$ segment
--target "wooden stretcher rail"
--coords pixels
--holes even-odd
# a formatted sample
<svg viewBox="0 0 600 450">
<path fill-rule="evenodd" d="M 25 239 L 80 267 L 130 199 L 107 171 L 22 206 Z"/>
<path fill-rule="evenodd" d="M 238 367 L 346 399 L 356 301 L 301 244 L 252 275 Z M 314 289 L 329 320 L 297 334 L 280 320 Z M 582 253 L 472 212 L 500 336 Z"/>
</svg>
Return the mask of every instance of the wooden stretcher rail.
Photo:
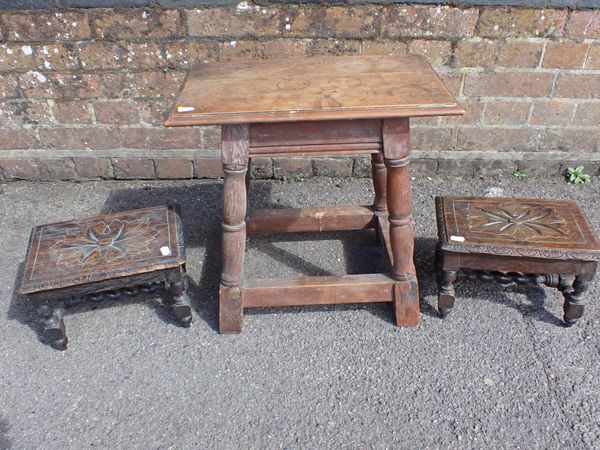
<svg viewBox="0 0 600 450">
<path fill-rule="evenodd" d="M 247 233 L 272 233 L 305 232 L 348 230 L 359 230 L 375 227 L 375 216 L 371 206 L 329 206 L 327 207 L 295 208 L 254 210 L 250 215 L 247 221 Z"/>
<path fill-rule="evenodd" d="M 369 274 L 365 275 L 352 275 L 305 277 L 293 279 L 247 280 L 242 292 L 242 301 L 243 307 L 279 307 L 325 304 L 365 303 L 378 302 L 389 302 L 393 301 L 394 280 L 384 274 Z"/>
<path fill-rule="evenodd" d="M 330 156 L 333 150 L 336 155 L 376 153 L 381 151 L 382 145 L 379 143 L 341 143 L 339 144 L 321 144 L 299 145 L 274 146 L 256 147 L 251 147 L 249 151 L 251 156 L 271 157 L 310 156 Z"/>
</svg>

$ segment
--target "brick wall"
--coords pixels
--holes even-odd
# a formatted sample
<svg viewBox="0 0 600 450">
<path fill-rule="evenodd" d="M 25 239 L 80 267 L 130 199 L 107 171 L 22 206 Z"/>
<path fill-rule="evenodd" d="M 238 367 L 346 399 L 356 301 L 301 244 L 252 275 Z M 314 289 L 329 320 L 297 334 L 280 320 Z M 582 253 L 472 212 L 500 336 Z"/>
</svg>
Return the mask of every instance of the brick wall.
<svg viewBox="0 0 600 450">
<path fill-rule="evenodd" d="M 430 61 L 468 111 L 462 118 L 413 119 L 414 172 L 458 171 L 465 174 L 511 170 L 521 163 L 530 172 L 558 172 L 562 164 L 585 163 L 589 172 L 595 172 L 600 164 L 600 10 L 538 9 L 499 7 L 457 7 L 407 4 L 299 5 L 279 3 L 256 5 L 243 2 L 232 6 L 184 8 L 62 9 L 0 12 L 0 177 L 7 179 L 182 178 L 220 176 L 218 127 L 166 129 L 160 125 L 191 62 L 329 54 L 422 54 Z M 319 175 L 367 176 L 369 164 L 360 159 L 278 160 L 258 159 L 253 170 L 256 177 L 285 177 Z"/>
</svg>

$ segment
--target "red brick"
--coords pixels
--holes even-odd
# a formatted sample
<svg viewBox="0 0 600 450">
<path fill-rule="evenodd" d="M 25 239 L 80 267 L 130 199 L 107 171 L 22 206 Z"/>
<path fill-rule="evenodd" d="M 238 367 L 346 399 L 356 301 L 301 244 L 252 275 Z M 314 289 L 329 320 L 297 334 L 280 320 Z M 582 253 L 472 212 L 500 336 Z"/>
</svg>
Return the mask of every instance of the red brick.
<svg viewBox="0 0 600 450">
<path fill-rule="evenodd" d="M 403 55 L 407 53 L 408 47 L 406 43 L 399 41 L 386 40 L 382 41 L 376 41 L 366 40 L 362 42 L 362 54 L 369 55 Z"/>
<path fill-rule="evenodd" d="M 198 178 L 219 178 L 223 176 L 222 163 L 220 158 L 201 158 L 193 160 L 194 166 L 195 176 Z"/>
<path fill-rule="evenodd" d="M 53 113 L 56 121 L 66 124 L 92 124 L 92 110 L 90 101 L 84 100 L 74 100 L 76 101 L 55 102 L 52 107 Z"/>
<path fill-rule="evenodd" d="M 415 150 L 424 150 L 428 151 L 441 150 L 451 150 L 454 146 L 454 129 L 447 128 L 427 127 L 423 127 L 421 128 L 414 128 L 411 132 L 411 147 Z"/>
<path fill-rule="evenodd" d="M 221 127 L 217 126 L 205 126 L 200 128 L 202 136 L 202 141 L 201 148 L 204 150 L 216 150 L 220 151 L 221 147 Z"/>
<path fill-rule="evenodd" d="M 23 159 L 0 159 L 0 172 L 2 172 L 5 178 L 10 180 L 21 179 L 28 180 L 39 179 L 39 170 L 37 160 Z"/>
<path fill-rule="evenodd" d="M 172 105 L 172 101 L 164 99 L 139 99 L 133 101 L 139 111 L 141 122 L 150 125 L 163 125 L 167 117 L 169 111 Z"/>
<path fill-rule="evenodd" d="M 184 29 L 180 10 L 170 10 L 150 9 L 146 10 L 136 9 L 130 9 L 118 10 L 106 9 L 96 13 L 93 19 L 93 29 L 95 34 L 98 38 L 110 40 L 127 39 L 125 40 L 136 39 L 145 40 L 149 38 L 160 38 L 177 37 L 183 35 Z"/>
<path fill-rule="evenodd" d="M 87 128 L 60 128 L 58 129 L 39 129 L 40 137 L 45 148 L 56 149 L 75 149 L 79 150 L 94 149 L 112 149 L 121 147 L 118 135 L 115 129 Z"/>
<path fill-rule="evenodd" d="M 115 178 L 120 179 L 151 179 L 156 177 L 154 165 L 154 161 L 152 159 L 144 158 L 112 158 L 111 160 L 114 171 Z"/>
<path fill-rule="evenodd" d="M 361 42 L 358 40 L 336 39 L 316 39 L 313 43 L 311 51 L 311 55 L 343 55 L 360 54 L 361 48 Z"/>
<path fill-rule="evenodd" d="M 121 42 L 117 43 L 103 42 L 89 42 L 78 45 L 79 56 L 83 68 L 87 70 L 106 69 L 119 69 L 123 68 L 140 69 L 149 69 L 166 66 L 166 60 L 161 47 L 159 43 L 133 43 Z"/>
<path fill-rule="evenodd" d="M 464 107 L 466 111 L 464 115 L 460 116 L 442 116 L 440 119 L 442 125 L 473 125 L 481 123 L 484 109 L 484 102 L 470 99 L 459 100 L 460 104 Z"/>
<path fill-rule="evenodd" d="M 185 76 L 185 72 L 167 71 L 169 72 L 157 71 L 148 71 L 135 73 L 126 72 L 104 73 L 102 75 L 103 92 L 106 97 L 118 99 L 125 98 L 153 98 L 174 99 Z"/>
<path fill-rule="evenodd" d="M 44 73 L 36 71 L 30 71 L 19 76 L 20 85 L 25 95 L 30 98 L 39 99 L 60 99 L 83 98 L 97 97 L 102 95 L 103 91 L 101 81 L 105 76 L 98 74 L 78 74 Z"/>
<path fill-rule="evenodd" d="M 341 6 L 322 7 L 322 6 L 290 8 L 287 12 L 286 22 L 284 35 L 296 37 L 316 37 L 325 38 L 329 37 L 352 38 L 372 37 L 378 33 L 376 22 L 381 10 L 379 7 L 363 5 L 359 7 Z"/>
<path fill-rule="evenodd" d="M 3 99 L 14 98 L 19 97 L 19 94 L 17 88 L 18 83 L 16 78 L 12 75 L 8 74 L 0 74 L 0 98 Z"/>
<path fill-rule="evenodd" d="M 39 171 L 39 178 L 43 180 L 75 180 L 80 178 L 75 170 L 74 164 L 71 158 L 56 159 L 41 159 L 37 160 L 37 164 Z"/>
<path fill-rule="evenodd" d="M 219 61 L 225 61 L 241 59 L 255 59 L 263 57 L 263 47 L 261 42 L 244 40 L 237 41 L 233 40 L 234 41 L 220 42 L 218 43 L 219 51 Z"/>
<path fill-rule="evenodd" d="M 554 96 L 566 98 L 600 98 L 600 76 L 589 74 L 575 74 L 561 73 L 558 77 L 556 84 Z"/>
<path fill-rule="evenodd" d="M 551 90 L 554 74 L 529 72 L 525 73 L 517 72 L 504 72 L 500 73 L 470 73 L 466 74 L 464 89 L 466 95 L 473 96 L 516 97 L 526 96 L 531 97 L 544 97 L 549 95 Z"/>
<path fill-rule="evenodd" d="M 488 101 L 486 107 L 485 112 L 484 123 L 489 124 L 524 124 L 527 120 L 530 107 L 530 103 L 523 102 L 503 101 Z"/>
<path fill-rule="evenodd" d="M 64 70 L 79 69 L 80 66 L 75 49 L 73 48 L 73 44 L 49 44 L 45 45 L 35 46 L 34 51 L 35 62 L 37 67 L 46 70 Z"/>
<path fill-rule="evenodd" d="M 335 177 L 348 177 L 352 175 L 353 163 L 353 159 L 349 158 L 315 158 L 313 163 L 314 167 L 314 173 L 316 176 Z"/>
<path fill-rule="evenodd" d="M 582 68 L 584 63 L 586 54 L 589 46 L 586 44 L 581 44 L 569 42 L 548 42 L 542 65 L 547 68 Z"/>
<path fill-rule="evenodd" d="M 582 103 L 578 105 L 576 113 L 572 124 L 578 125 L 600 127 L 600 103 Z"/>
<path fill-rule="evenodd" d="M 498 57 L 496 65 L 500 67 L 533 68 L 538 66 L 541 58 L 543 48 L 543 44 L 539 42 L 522 42 L 509 40 L 500 45 Z"/>
<path fill-rule="evenodd" d="M 576 129 L 561 128 L 559 129 L 547 129 L 543 134 L 539 143 L 539 148 L 545 151 L 561 151 L 568 152 L 572 155 L 575 152 L 593 153 L 600 151 L 600 130 Z"/>
<path fill-rule="evenodd" d="M 438 117 L 436 116 L 433 116 L 429 117 L 416 117 L 410 118 L 410 123 L 411 127 L 416 126 L 416 127 L 423 126 L 437 126 L 438 124 Z"/>
<path fill-rule="evenodd" d="M 381 32 L 383 36 L 392 38 L 403 37 L 420 37 L 450 39 L 463 38 L 473 36 L 479 13 L 476 8 L 468 8 L 462 9 L 444 6 L 422 6 L 395 5 L 387 7 L 382 14 Z"/>
<path fill-rule="evenodd" d="M 458 128 L 457 150 L 482 151 L 533 151 L 548 150 L 539 146 L 540 139 L 543 134 L 543 131 L 527 128 L 496 128 L 465 127 L 463 128 Z"/>
<path fill-rule="evenodd" d="M 185 69 L 190 67 L 194 64 L 201 62 L 209 62 L 216 61 L 218 56 L 218 47 L 213 41 L 174 41 L 165 43 L 164 52 L 166 60 L 167 66 L 171 68 L 176 68 Z"/>
<path fill-rule="evenodd" d="M 264 57 L 269 58 L 303 57 L 308 55 L 310 47 L 312 41 L 309 39 L 275 39 L 275 40 L 264 41 Z"/>
<path fill-rule="evenodd" d="M 579 11 L 572 11 L 566 28 L 566 37 L 573 39 L 600 39 L 600 10 L 581 10 Z"/>
<path fill-rule="evenodd" d="M 517 37 L 558 37 L 561 35 L 566 22 L 567 14 L 568 10 L 548 9 L 504 8 L 485 8 L 481 14 L 478 29 L 478 35 L 482 37 L 496 38 Z"/>
<path fill-rule="evenodd" d="M 81 178 L 90 179 L 110 179 L 114 178 L 114 173 L 110 159 L 97 157 L 79 157 L 73 159 L 75 170 Z"/>
<path fill-rule="evenodd" d="M 590 48 L 585 66 L 588 69 L 600 69 L 600 45 L 592 45 Z"/>
<path fill-rule="evenodd" d="M 0 103 L 0 126 L 7 127 L 21 127 L 24 125 L 35 124 L 33 125 L 52 123 L 53 119 L 49 105 L 44 101 L 7 101 Z"/>
<path fill-rule="evenodd" d="M 2 16 L 2 25 L 4 37 L 9 41 L 30 42 L 77 41 L 86 39 L 90 37 L 90 31 L 86 13 L 82 12 L 30 12 L 9 14 Z"/>
<path fill-rule="evenodd" d="M 429 63 L 434 67 L 449 65 L 452 57 L 452 44 L 448 41 L 424 40 L 415 40 L 410 42 L 408 47 L 409 53 L 421 55 L 426 58 Z"/>
<path fill-rule="evenodd" d="M 2 44 L 0 47 L 0 71 L 21 70 L 26 70 L 36 68 L 36 62 L 33 53 L 33 49 L 31 45 L 11 44 Z"/>
<path fill-rule="evenodd" d="M 157 177 L 163 179 L 172 179 L 193 178 L 194 174 L 194 168 L 192 160 L 173 158 L 169 158 L 167 159 L 156 159 L 154 160 Z"/>
<path fill-rule="evenodd" d="M 188 10 L 187 15 L 188 28 L 190 36 L 213 37 L 223 38 L 227 37 L 236 38 L 248 36 L 260 37 L 267 36 L 277 36 L 282 34 L 282 13 L 278 7 L 263 7 L 253 6 L 246 9 L 221 7 L 202 9 Z"/>
<path fill-rule="evenodd" d="M 33 131 L 34 130 L 22 129 L 0 129 L 0 150 L 28 149 L 33 148 L 41 148 Z"/>
<path fill-rule="evenodd" d="M 168 129 L 154 128 L 128 128 L 119 130 L 122 137 L 122 145 L 126 148 L 151 149 L 190 149 L 197 148 L 200 141 L 200 134 L 197 129 L 189 128 L 172 128 Z"/>
<path fill-rule="evenodd" d="M 498 42 L 489 40 L 464 40 L 458 42 L 454 54 L 454 62 L 457 67 L 493 67 L 495 64 L 496 56 L 498 52 Z"/>
<path fill-rule="evenodd" d="M 139 114 L 137 108 L 134 104 L 125 101 L 123 102 L 114 102 L 96 101 L 94 104 L 95 115 L 97 122 L 105 124 L 118 124 L 122 125 L 139 123 Z"/>
<path fill-rule="evenodd" d="M 313 175 L 313 168 L 311 158 L 275 158 L 273 161 L 274 178 L 279 179 L 284 179 L 292 177 L 309 177 Z"/>
<path fill-rule="evenodd" d="M 573 103 L 569 103 L 551 100 L 535 103 L 534 105 L 530 122 L 533 125 L 545 125 L 549 126 L 556 125 L 565 125 L 568 123 L 575 106 Z"/>
<path fill-rule="evenodd" d="M 460 90 L 463 77 L 463 74 L 459 72 L 438 72 L 438 74 L 444 83 L 451 93 L 455 96 L 460 96 Z"/>
</svg>

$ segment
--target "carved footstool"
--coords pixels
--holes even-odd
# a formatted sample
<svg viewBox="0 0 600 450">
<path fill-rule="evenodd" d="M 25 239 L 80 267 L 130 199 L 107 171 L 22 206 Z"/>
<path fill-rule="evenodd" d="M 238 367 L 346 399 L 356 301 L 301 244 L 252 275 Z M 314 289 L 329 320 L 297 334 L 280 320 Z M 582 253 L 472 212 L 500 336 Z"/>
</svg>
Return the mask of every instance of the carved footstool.
<svg viewBox="0 0 600 450">
<path fill-rule="evenodd" d="M 67 339 L 63 318 L 65 307 L 96 302 L 105 298 L 115 300 L 136 295 L 140 292 L 148 293 L 163 287 L 169 295 L 168 302 L 178 320 L 186 327 L 190 325 L 192 317 L 189 299 L 186 293 L 185 256 L 181 224 L 176 206 L 160 206 L 91 217 L 85 219 L 38 226 L 32 230 L 19 294 L 26 296 L 34 303 L 43 320 L 45 338 L 56 348 L 66 349 Z"/>
<path fill-rule="evenodd" d="M 571 326 L 582 316 L 584 309 L 583 293 L 594 276 L 600 253 L 600 246 L 590 226 L 575 201 L 497 198 L 456 197 L 437 197 L 435 200 L 439 239 L 436 251 L 436 263 L 439 281 L 438 311 L 444 318 L 454 306 L 455 294 L 453 283 L 458 279 L 477 279 L 498 281 L 503 284 L 530 284 L 545 285 L 558 288 L 564 296 L 564 325 Z"/>
</svg>

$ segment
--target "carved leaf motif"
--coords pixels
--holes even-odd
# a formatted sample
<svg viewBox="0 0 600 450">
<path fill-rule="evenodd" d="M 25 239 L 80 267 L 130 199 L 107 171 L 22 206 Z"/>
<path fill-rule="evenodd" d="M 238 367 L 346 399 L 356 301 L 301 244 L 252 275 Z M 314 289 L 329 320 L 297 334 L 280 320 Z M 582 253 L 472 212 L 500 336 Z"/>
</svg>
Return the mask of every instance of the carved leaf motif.
<svg viewBox="0 0 600 450">
<path fill-rule="evenodd" d="M 80 266 L 92 266 L 114 262 L 123 259 L 130 259 L 152 255 L 157 250 L 150 246 L 159 233 L 158 229 L 149 225 L 149 218 L 141 218 L 132 221 L 114 220 L 109 223 L 100 221 L 86 228 L 73 228 L 66 230 L 64 237 L 60 239 L 51 247 L 56 259 L 56 264 L 67 267 Z"/>
<path fill-rule="evenodd" d="M 557 214 L 554 208 L 507 203 L 499 205 L 490 205 L 482 207 L 469 203 L 467 217 L 470 232 L 486 233 L 511 237 L 518 241 L 523 241 L 552 238 L 557 239 L 569 238 L 565 219 Z"/>
</svg>

